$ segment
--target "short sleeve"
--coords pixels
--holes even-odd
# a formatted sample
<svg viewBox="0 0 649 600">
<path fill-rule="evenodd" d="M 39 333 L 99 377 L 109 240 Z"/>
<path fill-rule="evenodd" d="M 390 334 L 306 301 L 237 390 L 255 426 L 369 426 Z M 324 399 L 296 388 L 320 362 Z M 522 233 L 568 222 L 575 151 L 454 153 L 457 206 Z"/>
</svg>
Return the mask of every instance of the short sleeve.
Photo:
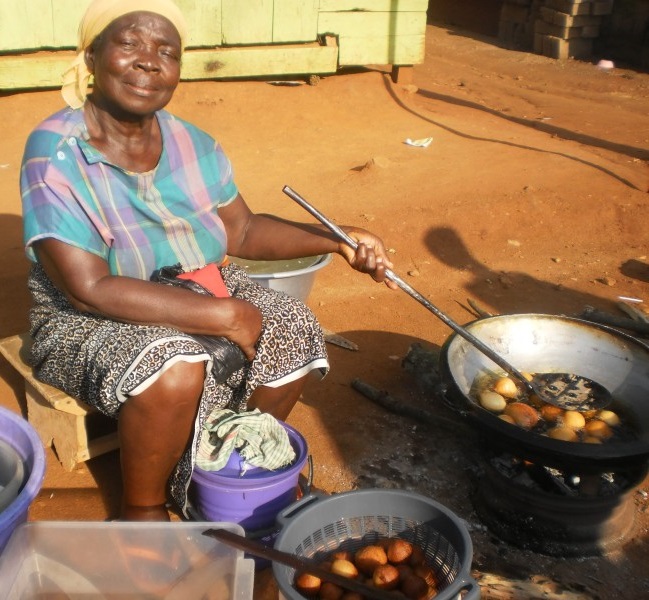
<svg viewBox="0 0 649 600">
<path fill-rule="evenodd" d="M 77 181 L 75 186 L 74 175 L 69 165 L 76 165 L 76 159 L 72 149 L 63 145 L 50 157 L 46 150 L 48 144 L 42 139 L 48 136 L 47 132 L 38 131 L 32 134 L 27 144 L 23 161 L 20 180 L 24 229 L 24 239 L 27 255 L 30 260 L 36 260 L 32 245 L 41 239 L 54 238 L 97 255 L 103 258 L 107 258 L 109 241 L 100 232 L 99 223 L 92 213 L 84 207 L 82 195 L 84 186 Z"/>
</svg>

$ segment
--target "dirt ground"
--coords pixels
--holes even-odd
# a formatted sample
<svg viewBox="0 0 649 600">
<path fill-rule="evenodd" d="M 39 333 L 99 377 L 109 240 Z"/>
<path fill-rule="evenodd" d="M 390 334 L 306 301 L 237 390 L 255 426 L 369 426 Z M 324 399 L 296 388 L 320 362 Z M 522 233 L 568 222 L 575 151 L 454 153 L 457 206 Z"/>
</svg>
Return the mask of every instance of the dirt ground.
<svg viewBox="0 0 649 600">
<path fill-rule="evenodd" d="M 279 86 L 267 81 L 198 82 L 181 84 L 169 109 L 215 134 L 230 155 L 243 194 L 253 209 L 309 221 L 309 217 L 280 191 L 288 184 L 339 223 L 363 225 L 381 235 L 394 253 L 395 271 L 460 324 L 475 318 L 467 309 L 468 298 L 492 313 L 578 314 L 588 305 L 623 317 L 615 305 L 621 295 L 649 301 L 649 113 L 649 74 L 621 68 L 603 72 L 590 62 L 560 61 L 499 48 L 495 40 L 434 24 L 428 26 L 425 64 L 414 66 L 411 85 L 391 83 L 388 67 L 375 67 L 321 78 L 317 85 Z M 362 487 L 389 487 L 418 491 L 439 500 L 467 522 L 473 542 L 473 573 L 533 584 L 546 577 L 537 597 L 635 600 L 649 595 L 649 480 L 634 494 L 636 526 L 624 547 L 596 558 L 551 558 L 502 543 L 481 524 L 470 499 L 477 464 L 463 427 L 439 428 L 389 413 L 354 390 L 349 383 L 356 377 L 395 396 L 443 411 L 435 399 L 422 394 L 400 363 L 414 342 L 437 349 L 451 333 L 445 325 L 402 292 L 393 292 L 350 270 L 337 257 L 318 274 L 309 302 L 325 327 L 358 344 L 357 352 L 329 345 L 332 370 L 325 380 L 309 389 L 288 420 L 304 434 L 314 461 L 314 485 L 330 494 Z M 0 95 L 4 124 L 0 145 L 0 336 L 26 331 L 29 302 L 25 284 L 28 265 L 22 250 L 18 177 L 23 144 L 32 127 L 63 104 L 56 90 Z M 30 509 L 31 520 L 102 520 L 115 515 L 119 499 L 118 452 L 109 453 L 65 473 L 50 449 L 44 487 Z M 21 379 L 3 359 L 0 363 L 0 404 L 18 412 L 24 411 Z M 277 599 L 277 589 L 268 570 L 256 575 L 256 600 Z M 433 137 L 429 148 L 413 147 L 403 141 Z"/>
</svg>

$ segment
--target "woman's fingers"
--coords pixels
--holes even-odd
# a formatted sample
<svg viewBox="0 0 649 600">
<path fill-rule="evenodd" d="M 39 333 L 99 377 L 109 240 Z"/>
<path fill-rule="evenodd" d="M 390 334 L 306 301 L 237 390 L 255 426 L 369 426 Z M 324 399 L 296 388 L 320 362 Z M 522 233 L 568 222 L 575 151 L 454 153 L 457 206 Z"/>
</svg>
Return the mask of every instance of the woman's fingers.
<svg viewBox="0 0 649 600">
<path fill-rule="evenodd" d="M 341 249 L 343 254 L 353 268 L 361 272 L 368 273 L 376 282 L 384 282 L 392 289 L 399 287 L 393 282 L 386 278 L 386 271 L 392 267 L 392 263 L 388 257 L 381 240 L 370 235 L 370 244 L 366 241 L 359 241 L 355 251 L 350 247 L 346 245 Z"/>
</svg>

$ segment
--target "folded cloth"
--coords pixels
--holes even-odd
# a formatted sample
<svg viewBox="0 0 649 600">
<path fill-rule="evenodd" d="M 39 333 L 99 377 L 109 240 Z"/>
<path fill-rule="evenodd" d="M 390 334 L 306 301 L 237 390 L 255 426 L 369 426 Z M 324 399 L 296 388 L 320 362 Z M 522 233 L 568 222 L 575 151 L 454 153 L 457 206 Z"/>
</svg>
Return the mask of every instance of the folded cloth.
<svg viewBox="0 0 649 600">
<path fill-rule="evenodd" d="M 270 414 L 262 413 L 257 409 L 252 411 L 237 413 L 228 409 L 215 409 L 209 416 L 202 430 L 195 465 L 206 471 L 219 471 L 226 465 L 233 451 L 237 450 L 247 465 L 272 470 L 276 470 L 290 464 L 295 460 L 296 454 L 290 443 L 288 433 L 281 423 Z M 245 474 L 245 469 L 241 474 Z"/>
<path fill-rule="evenodd" d="M 218 265 L 211 263 L 200 269 L 193 271 L 180 273 L 176 275 L 177 278 L 196 282 L 210 292 L 214 296 L 220 298 L 226 298 L 230 296 L 222 277 Z"/>
</svg>

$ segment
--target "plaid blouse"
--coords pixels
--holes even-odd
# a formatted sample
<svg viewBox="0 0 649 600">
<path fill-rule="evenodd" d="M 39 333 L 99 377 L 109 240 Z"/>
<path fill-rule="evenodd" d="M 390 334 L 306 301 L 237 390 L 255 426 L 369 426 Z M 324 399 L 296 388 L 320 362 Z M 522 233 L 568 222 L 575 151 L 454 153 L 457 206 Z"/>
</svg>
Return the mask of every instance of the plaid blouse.
<svg viewBox="0 0 649 600">
<path fill-rule="evenodd" d="M 48 118 L 33 131 L 27 142 L 21 170 L 21 188 L 26 251 L 29 259 L 36 262 L 33 243 L 45 238 L 55 238 L 106 259 L 112 274 L 148 280 L 159 267 L 181 263 L 187 271 L 213 262 L 220 263 L 225 257 L 227 243 L 225 229 L 216 209 L 233 201 L 237 195 L 230 162 L 217 142 L 205 132 L 165 111 L 156 113 L 162 134 L 163 148 L 159 163 L 153 170 L 142 173 L 129 172 L 111 163 L 89 143 L 82 110 L 66 108 Z"/>
</svg>

